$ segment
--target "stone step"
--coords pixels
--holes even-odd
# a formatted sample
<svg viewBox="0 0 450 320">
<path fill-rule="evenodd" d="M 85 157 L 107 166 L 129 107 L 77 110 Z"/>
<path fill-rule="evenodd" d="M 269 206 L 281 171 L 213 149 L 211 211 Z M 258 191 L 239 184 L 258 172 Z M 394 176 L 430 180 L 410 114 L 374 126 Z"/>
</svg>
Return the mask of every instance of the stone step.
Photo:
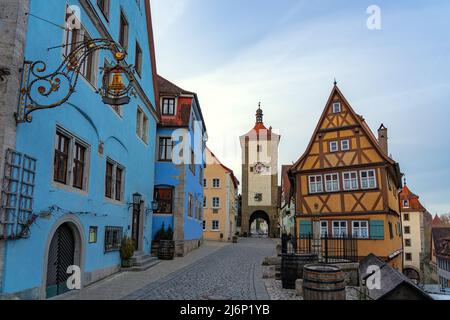
<svg viewBox="0 0 450 320">
<path fill-rule="evenodd" d="M 131 258 L 132 264 L 137 263 L 148 260 L 148 259 L 153 258 L 155 258 L 150 255 L 151 254 L 143 254 L 139 255 L 135 255 Z"/>
<path fill-rule="evenodd" d="M 124 269 L 127 271 L 133 271 L 135 272 L 144 271 L 160 263 L 161 261 L 154 257 L 149 257 L 151 258 L 147 259 L 143 262 L 134 263 L 132 267 L 130 268 Z"/>
</svg>

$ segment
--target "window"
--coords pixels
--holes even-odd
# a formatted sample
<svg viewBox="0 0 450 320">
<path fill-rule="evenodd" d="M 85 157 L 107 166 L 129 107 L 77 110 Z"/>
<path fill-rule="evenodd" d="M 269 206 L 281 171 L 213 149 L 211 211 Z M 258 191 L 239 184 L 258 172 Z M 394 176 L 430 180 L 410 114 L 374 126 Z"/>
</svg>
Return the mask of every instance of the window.
<svg viewBox="0 0 450 320">
<path fill-rule="evenodd" d="M 328 234 L 328 221 L 321 221 L 320 224 L 320 229 L 321 227 L 320 231 L 321 237 L 326 237 Z"/>
<path fill-rule="evenodd" d="M 136 119 L 136 133 L 141 140 L 146 143 L 148 143 L 149 131 L 149 122 L 148 118 L 142 110 L 138 106 L 137 110 Z"/>
<path fill-rule="evenodd" d="M 403 207 L 408 208 L 409 206 L 409 201 L 407 200 L 403 200 Z"/>
<path fill-rule="evenodd" d="M 220 179 L 215 178 L 214 180 L 213 178 L 213 188 L 220 188 Z"/>
<path fill-rule="evenodd" d="M 330 152 L 337 152 L 338 150 L 338 141 L 331 141 L 329 145 L 330 145 Z"/>
<path fill-rule="evenodd" d="M 127 20 L 123 11 L 121 9 L 120 20 L 119 40 L 119 42 L 123 49 L 127 50 L 128 48 L 128 41 L 129 25 Z"/>
<path fill-rule="evenodd" d="M 175 99 L 173 98 L 163 98 L 162 101 L 163 101 L 162 106 L 162 114 L 165 115 L 175 115 Z"/>
<path fill-rule="evenodd" d="M 207 188 L 207 179 L 203 179 L 203 187 L 206 188 Z"/>
<path fill-rule="evenodd" d="M 218 197 L 213 197 L 212 200 L 212 206 L 215 210 L 216 209 L 220 208 L 220 198 Z"/>
<path fill-rule="evenodd" d="M 94 226 L 90 226 L 89 229 L 89 242 L 90 244 L 97 243 L 97 239 L 98 227 Z"/>
<path fill-rule="evenodd" d="M 316 176 L 309 176 L 309 187 L 310 193 L 318 193 L 323 192 L 323 185 L 322 176 L 318 175 Z"/>
<path fill-rule="evenodd" d="M 207 199 L 205 196 L 203 199 L 203 208 L 207 208 Z"/>
<path fill-rule="evenodd" d="M 326 174 L 325 177 L 325 187 L 327 192 L 334 192 L 339 191 L 339 176 L 336 172 L 336 174 Z"/>
<path fill-rule="evenodd" d="M 173 188 L 169 187 L 156 187 L 154 193 L 154 198 L 158 203 L 158 210 L 154 213 L 161 214 L 171 214 L 173 213 L 172 209 L 173 205 Z"/>
<path fill-rule="evenodd" d="M 108 158 L 106 162 L 105 183 L 105 197 L 119 201 L 123 201 L 124 179 L 124 167 L 113 161 Z"/>
<path fill-rule="evenodd" d="M 348 234 L 347 227 L 347 221 L 333 221 L 333 228 L 332 233 L 333 231 L 333 237 L 342 237 L 347 235 Z"/>
<path fill-rule="evenodd" d="M 135 60 L 135 69 L 139 76 L 143 75 L 142 74 L 142 50 L 138 42 L 136 42 Z"/>
<path fill-rule="evenodd" d="M 376 183 L 375 174 L 375 170 L 363 170 L 365 171 L 360 171 L 361 187 L 363 189 L 371 189 L 376 188 L 377 184 Z"/>
<path fill-rule="evenodd" d="M 192 194 L 189 194 L 188 197 L 188 215 L 189 217 L 193 217 L 193 198 Z"/>
<path fill-rule="evenodd" d="M 393 226 L 391 222 L 389 222 L 388 225 L 390 237 L 390 239 L 393 239 L 394 237 L 393 230 Z"/>
<path fill-rule="evenodd" d="M 412 261 L 412 254 L 410 253 L 405 253 L 405 260 L 408 261 Z"/>
<path fill-rule="evenodd" d="M 262 152 L 262 145 L 259 145 L 258 143 L 257 148 L 257 152 L 259 152 L 257 153 Z"/>
<path fill-rule="evenodd" d="M 219 229 L 219 221 L 217 220 L 213 220 L 212 223 L 212 230 L 214 231 L 218 231 Z"/>
<path fill-rule="evenodd" d="M 203 220 L 203 230 L 206 230 L 206 222 L 207 221 Z"/>
<path fill-rule="evenodd" d="M 404 216 L 404 221 L 409 221 L 410 219 L 410 217 L 408 213 L 405 213 Z"/>
<path fill-rule="evenodd" d="M 404 229 L 404 234 L 410 234 L 410 226 L 405 226 Z"/>
<path fill-rule="evenodd" d="M 87 178 L 88 146 L 76 138 L 67 133 L 63 133 L 61 129 L 57 129 L 55 143 L 54 166 L 54 181 L 63 184 L 70 186 L 77 189 L 83 190 L 87 189 Z"/>
<path fill-rule="evenodd" d="M 333 113 L 340 113 L 341 111 L 341 103 L 337 102 L 335 103 L 333 103 Z"/>
<path fill-rule="evenodd" d="M 105 228 L 105 233 L 104 248 L 105 252 L 119 251 L 120 249 L 122 236 L 123 228 L 121 227 L 114 227 L 108 226 L 106 227 Z"/>
<path fill-rule="evenodd" d="M 255 196 L 255 201 L 260 202 L 263 200 L 263 194 L 261 193 L 256 193 Z"/>
<path fill-rule="evenodd" d="M 189 167 L 192 173 L 195 175 L 195 154 L 193 150 L 194 149 L 191 149 L 190 154 L 190 160 Z"/>
<path fill-rule="evenodd" d="M 353 237 L 358 238 L 364 239 L 368 239 L 369 237 L 368 221 L 353 221 L 352 224 L 352 233 Z"/>
<path fill-rule="evenodd" d="M 77 142 L 76 141 L 75 146 L 74 162 L 73 173 L 73 187 L 77 188 L 78 189 L 83 189 L 84 181 L 85 167 L 85 163 L 86 147 Z"/>
<path fill-rule="evenodd" d="M 97 0 L 97 4 L 100 9 L 100 10 L 106 19 L 107 20 L 109 20 L 109 14 L 110 4 L 110 0 Z"/>
<path fill-rule="evenodd" d="M 405 247 L 411 247 L 411 239 L 405 239 Z"/>
<path fill-rule="evenodd" d="M 68 166 L 69 148 L 70 138 L 66 136 L 60 132 L 56 132 L 56 144 L 54 160 L 54 181 L 56 181 L 65 184 L 67 183 L 67 174 Z"/>
<path fill-rule="evenodd" d="M 358 181 L 357 172 L 344 172 L 343 175 L 343 186 L 344 190 L 357 190 L 358 188 Z"/>
<path fill-rule="evenodd" d="M 341 149 L 342 151 L 346 151 L 350 149 L 350 143 L 348 139 L 344 140 L 342 140 L 341 143 Z"/>
<path fill-rule="evenodd" d="M 167 137 L 160 137 L 159 140 L 159 160 L 162 161 L 170 161 L 172 158 L 173 143 L 171 138 Z"/>
</svg>

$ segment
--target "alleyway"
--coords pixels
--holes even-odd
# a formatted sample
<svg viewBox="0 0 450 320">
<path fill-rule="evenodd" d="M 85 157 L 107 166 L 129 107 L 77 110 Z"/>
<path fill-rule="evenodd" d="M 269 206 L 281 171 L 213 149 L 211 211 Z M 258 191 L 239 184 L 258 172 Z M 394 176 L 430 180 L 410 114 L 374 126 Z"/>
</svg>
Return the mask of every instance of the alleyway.
<svg viewBox="0 0 450 320">
<path fill-rule="evenodd" d="M 171 261 L 164 261 L 149 270 L 139 273 L 128 272 L 119 274 L 109 279 L 75 293 L 68 295 L 64 299 L 109 299 L 146 300 L 185 299 L 189 300 L 204 299 L 210 296 L 223 296 L 233 299 L 252 300 L 269 298 L 262 279 L 261 264 L 265 256 L 275 255 L 275 244 L 271 239 L 257 238 L 241 238 L 238 244 L 230 244 L 210 242 L 206 242 L 204 246 L 184 257 Z"/>
</svg>

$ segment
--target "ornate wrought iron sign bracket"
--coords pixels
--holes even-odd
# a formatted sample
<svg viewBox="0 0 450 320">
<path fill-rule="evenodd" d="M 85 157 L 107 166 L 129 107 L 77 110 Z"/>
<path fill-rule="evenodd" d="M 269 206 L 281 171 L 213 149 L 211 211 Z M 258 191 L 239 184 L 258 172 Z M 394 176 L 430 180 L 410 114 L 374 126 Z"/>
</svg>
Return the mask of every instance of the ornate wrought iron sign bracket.
<svg viewBox="0 0 450 320">
<path fill-rule="evenodd" d="M 68 101 L 71 96 L 75 91 L 80 74 L 82 69 L 88 61 L 89 57 L 97 51 L 106 50 L 112 52 L 117 64 L 103 68 L 103 73 L 102 86 L 98 92 L 102 95 L 102 100 L 105 104 L 114 105 L 122 105 L 130 103 L 130 95 L 134 95 L 133 89 L 134 75 L 134 67 L 126 65 L 124 61 L 126 53 L 118 44 L 111 40 L 105 39 L 93 39 L 75 44 L 77 45 L 59 66 L 56 70 L 51 73 L 46 73 L 47 69 L 46 63 L 42 61 L 25 61 L 22 76 L 21 88 L 19 94 L 19 104 L 17 113 L 15 115 L 16 121 L 19 123 L 32 121 L 31 113 L 39 110 L 56 108 Z M 122 75 L 126 76 L 128 80 L 128 84 L 124 84 Z"/>
</svg>

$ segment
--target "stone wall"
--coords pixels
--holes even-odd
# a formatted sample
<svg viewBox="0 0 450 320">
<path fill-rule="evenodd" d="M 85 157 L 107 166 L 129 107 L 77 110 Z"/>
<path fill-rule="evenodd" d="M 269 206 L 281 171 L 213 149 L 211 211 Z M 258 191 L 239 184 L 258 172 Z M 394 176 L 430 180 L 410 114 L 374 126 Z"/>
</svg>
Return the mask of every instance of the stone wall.
<svg viewBox="0 0 450 320">
<path fill-rule="evenodd" d="M 0 188 L 3 184 L 4 164 L 4 158 L 7 148 L 15 148 L 16 126 L 14 115 L 17 109 L 19 87 L 21 75 L 21 69 L 23 66 L 28 16 L 24 15 L 29 11 L 29 0 L 0 0 L 0 68 L 7 68 L 10 74 L 5 76 L 2 82 L 0 78 Z M 4 264 L 5 241 L 0 239 L 0 292 L 2 292 L 3 282 L 2 284 Z M 0 238 L 3 234 L 3 229 L 0 225 Z M 3 220 L 2 212 L 0 212 L 0 220 Z"/>
</svg>

